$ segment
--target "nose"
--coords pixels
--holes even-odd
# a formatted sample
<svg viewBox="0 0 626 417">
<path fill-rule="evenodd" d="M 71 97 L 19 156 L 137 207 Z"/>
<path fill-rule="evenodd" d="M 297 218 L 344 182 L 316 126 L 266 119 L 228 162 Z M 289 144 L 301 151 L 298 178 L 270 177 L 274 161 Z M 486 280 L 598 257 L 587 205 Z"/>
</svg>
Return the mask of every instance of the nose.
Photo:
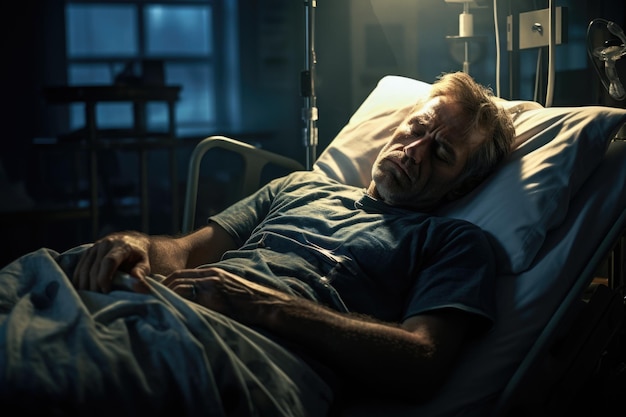
<svg viewBox="0 0 626 417">
<path fill-rule="evenodd" d="M 433 141 L 433 139 L 430 135 L 426 135 L 419 138 L 404 146 L 403 150 L 406 156 L 412 159 L 414 163 L 418 164 L 422 162 L 429 151 Z"/>
</svg>

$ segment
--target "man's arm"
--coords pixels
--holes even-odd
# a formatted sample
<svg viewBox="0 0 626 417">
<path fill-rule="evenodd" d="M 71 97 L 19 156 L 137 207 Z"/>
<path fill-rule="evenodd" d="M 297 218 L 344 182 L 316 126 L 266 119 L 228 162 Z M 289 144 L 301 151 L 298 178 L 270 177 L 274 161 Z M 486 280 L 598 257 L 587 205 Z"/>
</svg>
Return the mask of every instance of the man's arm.
<svg viewBox="0 0 626 417">
<path fill-rule="evenodd" d="M 303 347 L 306 352 L 338 373 L 346 381 L 354 382 L 354 389 L 388 395 L 414 402 L 429 398 L 446 378 L 472 330 L 473 316 L 450 308 L 410 318 L 401 324 L 384 323 L 362 316 L 340 313 L 311 301 L 299 298 L 256 284 L 217 268 L 178 271 L 163 282 L 182 296 L 190 298 L 194 294 L 198 303 L 227 315 L 247 325 L 261 327 Z"/>
<path fill-rule="evenodd" d="M 302 301 L 277 310 L 274 319 L 268 323 L 269 329 L 300 344 L 312 355 L 333 369 L 349 383 L 355 385 L 346 387 L 352 394 L 371 395 L 383 395 L 413 403 L 430 399 L 448 376 L 458 355 L 466 343 L 471 320 L 470 315 L 451 309 L 414 316 L 399 325 L 374 321 L 366 317 L 342 314 L 303 300 Z"/>
<path fill-rule="evenodd" d="M 192 268 L 202 264 L 217 261 L 227 250 L 235 248 L 235 243 L 232 237 L 221 227 L 215 223 L 210 223 L 205 227 L 182 237 L 151 236 L 135 231 L 114 233 L 99 240 L 86 250 L 77 264 L 72 279 L 75 286 L 80 289 L 87 289 L 95 291 L 110 292 L 114 273 L 119 270 L 126 272 L 139 280 L 139 285 L 148 274 L 161 274 L 166 275 L 176 270 L 186 268 Z M 134 288 L 140 292 L 142 288 Z"/>
</svg>

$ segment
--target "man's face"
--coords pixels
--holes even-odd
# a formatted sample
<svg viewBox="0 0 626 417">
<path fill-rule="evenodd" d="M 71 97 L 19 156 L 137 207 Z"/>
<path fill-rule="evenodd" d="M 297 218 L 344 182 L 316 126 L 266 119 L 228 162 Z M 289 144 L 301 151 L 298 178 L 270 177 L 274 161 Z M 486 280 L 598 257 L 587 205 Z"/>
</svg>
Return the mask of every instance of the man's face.
<svg viewBox="0 0 626 417">
<path fill-rule="evenodd" d="M 470 154 L 486 137 L 477 131 L 464 135 L 469 118 L 463 114 L 459 105 L 445 95 L 431 99 L 422 106 L 411 111 L 379 154 L 372 168 L 372 182 L 368 190 L 371 195 L 391 205 L 405 207 L 423 211 L 433 210 L 450 191 L 454 189 Z"/>
</svg>

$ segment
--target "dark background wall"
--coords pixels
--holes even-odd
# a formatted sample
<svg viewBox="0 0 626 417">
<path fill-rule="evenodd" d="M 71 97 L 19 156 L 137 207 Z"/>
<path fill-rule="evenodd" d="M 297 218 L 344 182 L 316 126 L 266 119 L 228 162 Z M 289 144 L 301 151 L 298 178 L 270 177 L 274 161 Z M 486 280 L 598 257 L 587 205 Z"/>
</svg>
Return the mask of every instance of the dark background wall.
<svg viewBox="0 0 626 417">
<path fill-rule="evenodd" d="M 2 135 L 0 150 L 3 171 L 0 175 L 0 211 L 3 231 L 2 264 L 26 252 L 42 246 L 63 250 L 89 239 L 80 220 L 44 222 L 36 217 L 4 215 L 19 203 L 15 189 L 31 197 L 40 185 L 40 163 L 32 147 L 33 138 L 53 136 L 62 129 L 62 111 L 51 107 L 43 100 L 41 91 L 44 86 L 63 84 L 65 79 L 64 1 L 59 0 L 13 2 L 2 26 L 3 49 L 2 84 L 3 88 Z M 318 0 L 316 11 L 317 93 L 319 112 L 319 154 L 339 131 L 380 77 L 387 74 L 403 75 L 431 82 L 442 72 L 460 70 L 462 64 L 453 56 L 447 36 L 458 34 L 458 17 L 462 6 L 439 0 L 422 0 L 415 2 L 392 1 L 394 10 L 386 20 L 398 18 L 399 32 L 392 32 L 373 3 L 367 0 Z M 239 0 L 238 74 L 240 112 L 233 132 L 254 143 L 254 135 L 270 135 L 273 140 L 259 143 L 264 147 L 304 162 L 306 153 L 303 144 L 301 112 L 303 103 L 299 90 L 299 77 L 304 65 L 304 9 L 301 1 L 272 2 L 268 0 Z M 590 19 L 604 17 L 626 27 L 624 2 L 620 0 L 560 0 L 555 4 L 568 8 L 569 44 L 559 47 L 554 105 L 604 104 L 623 107 L 624 103 L 612 101 L 603 90 L 586 57 L 585 31 Z M 549 6 L 547 1 L 512 0 L 498 2 L 499 29 L 502 47 L 501 78 L 501 95 L 506 98 L 532 99 L 532 87 L 537 50 L 521 51 L 513 56 L 506 51 L 506 15 Z M 486 1 L 486 7 L 474 10 L 474 32 L 481 37 L 470 72 L 479 82 L 495 88 L 495 64 L 496 60 L 492 3 Z M 280 23 L 287 40 L 280 65 L 273 67 L 259 56 L 267 7 L 285 7 L 286 20 Z M 191 147 L 179 150 L 181 190 Z M 369 58 L 360 61 L 354 57 L 357 52 L 364 52 Z M 384 57 L 388 61 L 372 63 L 372 57 Z M 172 233 L 177 231 L 156 228 L 155 232 Z M 206 135 L 224 133 L 217 127 Z M 367 32 L 369 36 L 365 45 L 360 37 Z M 393 40 L 401 39 L 403 50 Z M 626 63 L 619 62 L 621 73 Z M 371 23 L 380 20 L 380 28 Z"/>
</svg>

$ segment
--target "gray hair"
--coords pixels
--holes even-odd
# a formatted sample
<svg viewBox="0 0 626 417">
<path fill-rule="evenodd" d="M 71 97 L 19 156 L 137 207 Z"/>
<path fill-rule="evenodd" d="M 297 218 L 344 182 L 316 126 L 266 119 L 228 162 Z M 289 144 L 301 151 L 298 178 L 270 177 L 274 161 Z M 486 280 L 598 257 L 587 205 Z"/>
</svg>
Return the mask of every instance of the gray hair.
<svg viewBox="0 0 626 417">
<path fill-rule="evenodd" d="M 515 128 L 508 112 L 496 104 L 492 90 L 479 84 L 468 74 L 461 72 L 443 74 L 433 85 L 429 98 L 440 96 L 450 97 L 462 106 L 463 112 L 469 116 L 471 120 L 466 129 L 466 133 L 477 131 L 485 134 L 487 138 L 472 152 L 458 181 L 458 186 L 451 197 L 457 198 L 471 190 L 493 172 L 500 163 L 511 151 L 515 133 Z"/>
</svg>

